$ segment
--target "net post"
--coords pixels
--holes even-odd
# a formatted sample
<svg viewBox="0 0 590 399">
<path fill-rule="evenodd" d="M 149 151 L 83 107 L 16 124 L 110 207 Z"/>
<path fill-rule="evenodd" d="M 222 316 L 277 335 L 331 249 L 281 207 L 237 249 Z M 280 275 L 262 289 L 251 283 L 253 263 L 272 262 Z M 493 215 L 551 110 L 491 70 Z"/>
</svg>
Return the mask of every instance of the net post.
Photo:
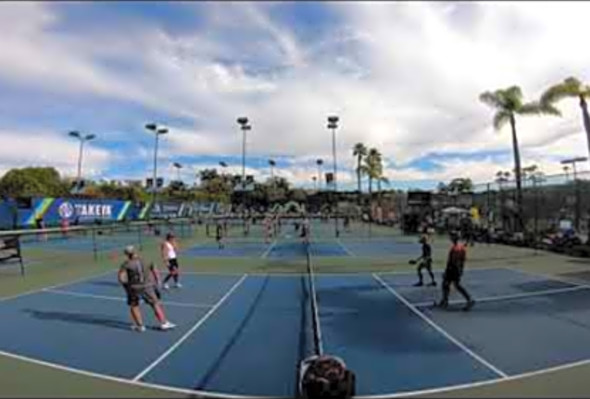
<svg viewBox="0 0 590 399">
<path fill-rule="evenodd" d="M 138 246 L 140 251 L 144 250 L 143 249 L 142 236 L 142 225 L 138 225 L 137 227 L 138 241 Z"/>
<path fill-rule="evenodd" d="M 94 226 L 91 227 L 92 231 L 92 235 L 93 249 L 93 255 L 95 263 L 97 260 L 98 262 L 98 255 L 96 233 L 96 227 Z"/>
</svg>

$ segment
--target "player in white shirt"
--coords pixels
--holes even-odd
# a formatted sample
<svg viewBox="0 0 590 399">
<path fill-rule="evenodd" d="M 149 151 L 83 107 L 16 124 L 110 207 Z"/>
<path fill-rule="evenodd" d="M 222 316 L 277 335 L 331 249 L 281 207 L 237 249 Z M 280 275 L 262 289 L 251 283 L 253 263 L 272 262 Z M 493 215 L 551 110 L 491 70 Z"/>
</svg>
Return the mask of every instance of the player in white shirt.
<svg viewBox="0 0 590 399">
<path fill-rule="evenodd" d="M 163 260 L 169 272 L 163 282 L 164 283 L 163 288 L 168 290 L 168 281 L 172 278 L 174 281 L 176 289 L 181 287 L 179 280 L 179 267 L 177 255 L 178 255 L 178 246 L 177 242 L 173 233 L 168 233 L 165 240 L 161 245 L 161 252 Z"/>
</svg>

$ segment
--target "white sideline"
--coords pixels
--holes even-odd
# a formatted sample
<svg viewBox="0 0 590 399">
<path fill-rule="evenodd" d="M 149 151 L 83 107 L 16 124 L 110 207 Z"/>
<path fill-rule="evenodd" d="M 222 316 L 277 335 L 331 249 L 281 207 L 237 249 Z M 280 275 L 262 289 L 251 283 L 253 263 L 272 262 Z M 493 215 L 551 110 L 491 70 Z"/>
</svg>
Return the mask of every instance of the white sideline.
<svg viewBox="0 0 590 399">
<path fill-rule="evenodd" d="M 414 313 L 445 337 L 477 361 L 501 377 L 505 379 L 508 375 L 471 350 L 451 335 L 441 327 L 425 315 L 398 293 L 376 274 L 373 274 L 373 277 L 394 296 L 403 303 Z"/>
<path fill-rule="evenodd" d="M 478 302 L 489 302 L 506 300 L 517 299 L 540 296 L 552 295 L 569 292 L 590 289 L 590 287 L 580 286 L 571 287 L 556 289 L 532 292 L 514 294 L 499 296 L 493 296 L 477 298 L 473 298 Z M 425 302 L 413 303 L 413 306 L 419 307 L 423 307 L 432 305 L 432 301 L 428 302 L 424 301 Z M 463 303 L 463 300 L 453 300 L 448 303 L 453 304 Z"/>
<path fill-rule="evenodd" d="M 78 292 L 72 291 L 53 289 L 44 289 L 42 292 L 57 294 L 61 295 L 79 297 L 95 299 L 117 301 L 121 301 L 125 302 L 127 298 L 113 296 L 99 295 Z M 206 304 L 196 304 L 180 302 L 170 301 L 161 301 L 162 304 L 169 306 L 187 307 L 194 308 L 210 308 L 214 305 Z"/>
<path fill-rule="evenodd" d="M 337 239 L 337 242 L 340 246 L 348 255 L 348 256 L 355 257 L 357 256 L 346 246 L 342 243 L 340 239 Z"/>
<path fill-rule="evenodd" d="M 116 273 L 116 270 L 110 270 L 110 271 L 91 276 L 87 276 L 82 278 L 66 282 L 54 285 L 47 287 L 43 287 L 32 290 L 26 291 L 12 296 L 4 297 L 0 298 L 0 302 L 2 302 L 22 297 L 42 292 L 43 290 L 53 289 L 66 286 L 75 284 L 86 281 L 105 276 L 112 273 Z"/>
<path fill-rule="evenodd" d="M 200 320 L 177 341 L 153 362 L 147 367 L 135 376 L 132 380 L 136 382 L 146 375 L 173 352 L 192 334 L 214 313 L 248 276 L 247 274 L 244 274 L 225 294 Z"/>
<path fill-rule="evenodd" d="M 274 240 L 265 251 L 261 256 L 263 259 L 267 257 L 272 250 L 276 245 L 278 241 L 278 238 Z"/>
</svg>

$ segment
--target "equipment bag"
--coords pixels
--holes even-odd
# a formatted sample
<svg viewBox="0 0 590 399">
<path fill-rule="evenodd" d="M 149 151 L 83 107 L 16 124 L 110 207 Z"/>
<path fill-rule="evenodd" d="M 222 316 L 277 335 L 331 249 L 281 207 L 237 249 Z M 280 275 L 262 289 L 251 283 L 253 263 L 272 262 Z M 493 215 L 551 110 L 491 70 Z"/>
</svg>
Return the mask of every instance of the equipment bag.
<svg viewBox="0 0 590 399">
<path fill-rule="evenodd" d="M 353 372 L 347 369 L 346 365 L 343 360 L 337 357 L 324 355 L 325 356 L 313 356 L 308 358 L 303 361 L 300 369 L 300 397 L 306 399 L 321 399 L 325 398 L 338 399 L 348 399 L 355 395 L 355 376 Z"/>
</svg>

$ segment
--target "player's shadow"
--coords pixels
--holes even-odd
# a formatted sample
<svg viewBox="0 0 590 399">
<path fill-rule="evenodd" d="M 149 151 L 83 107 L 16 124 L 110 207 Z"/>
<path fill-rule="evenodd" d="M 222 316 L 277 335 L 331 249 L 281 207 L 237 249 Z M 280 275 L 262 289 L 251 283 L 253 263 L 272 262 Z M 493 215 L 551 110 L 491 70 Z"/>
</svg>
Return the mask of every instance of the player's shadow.
<svg viewBox="0 0 590 399">
<path fill-rule="evenodd" d="M 97 315 L 84 314 L 80 313 L 74 313 L 59 311 L 42 311 L 31 309 L 24 309 L 23 312 L 29 314 L 36 319 L 45 320 L 54 320 L 63 321 L 71 323 L 97 325 L 104 327 L 127 330 L 129 330 L 130 326 L 129 322 L 122 322 L 122 321 Z"/>
</svg>

